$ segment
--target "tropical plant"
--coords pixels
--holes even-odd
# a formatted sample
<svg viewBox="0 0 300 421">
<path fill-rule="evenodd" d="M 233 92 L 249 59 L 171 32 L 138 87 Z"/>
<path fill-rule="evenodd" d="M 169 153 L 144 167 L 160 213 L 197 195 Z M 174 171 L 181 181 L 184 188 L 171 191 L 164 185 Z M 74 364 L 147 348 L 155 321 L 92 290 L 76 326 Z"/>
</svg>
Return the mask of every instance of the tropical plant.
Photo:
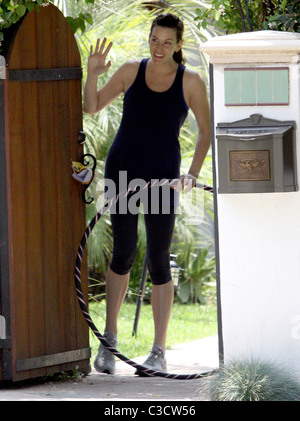
<svg viewBox="0 0 300 421">
<path fill-rule="evenodd" d="M 12 25 L 16 23 L 25 15 L 27 11 L 30 12 L 34 10 L 39 11 L 40 6 L 47 6 L 50 2 L 55 3 L 58 5 L 61 1 L 49 0 L 0 0 L 0 48 L 2 42 L 4 39 L 4 35 L 3 30 L 8 28 Z M 86 23 L 90 24 L 94 23 L 92 17 L 88 12 L 80 11 L 77 16 L 73 17 L 69 16 L 66 17 L 74 33 L 79 29 L 83 32 L 86 27 Z M 94 3 L 94 0 L 77 0 L 77 3 L 83 1 L 87 4 Z"/>
<path fill-rule="evenodd" d="M 208 28 L 215 27 L 227 34 L 250 31 L 271 29 L 269 30 L 276 30 L 300 32 L 300 0 L 265 0 L 261 1 L 255 0 L 213 0 L 204 2 L 210 6 L 206 9 L 197 7 L 195 20 L 198 24 L 198 28 Z"/>
<path fill-rule="evenodd" d="M 202 304 L 206 304 L 208 299 L 211 298 L 212 292 L 215 292 L 215 257 L 213 256 L 209 257 L 210 247 L 206 248 L 196 248 L 189 246 L 187 259 L 188 265 L 183 272 L 182 278 L 177 294 L 181 301 L 184 303 L 190 302 Z"/>
<path fill-rule="evenodd" d="M 36 0 L 38 1 L 21 0 L 17 2 L 12 0 L 2 0 L 0 3 L 0 48 L 4 38 L 3 30 L 9 27 L 17 22 L 24 16 L 27 11 L 32 11 L 34 8 L 39 11 L 39 7 L 47 5 L 49 1 L 47 0 Z"/>
<path fill-rule="evenodd" d="M 74 34 L 80 29 L 82 33 L 86 30 L 86 26 L 93 25 L 93 17 L 86 8 L 91 4 L 95 3 L 95 0 L 76 0 L 78 13 L 74 16 L 70 16 L 67 12 L 68 7 L 67 6 L 67 2 L 64 0 L 48 0 L 52 2 L 63 11 L 66 18 L 71 27 Z"/>
<path fill-rule="evenodd" d="M 0 28 L 7 28 L 11 25 L 17 22 L 21 17 L 25 15 L 26 11 L 31 11 L 35 8 L 38 12 L 40 6 L 46 6 L 49 2 L 49 0 L 21 0 L 17 1 L 11 0 L 1 0 L 0 5 L 0 16 L 1 20 L 0 24 Z"/>
</svg>

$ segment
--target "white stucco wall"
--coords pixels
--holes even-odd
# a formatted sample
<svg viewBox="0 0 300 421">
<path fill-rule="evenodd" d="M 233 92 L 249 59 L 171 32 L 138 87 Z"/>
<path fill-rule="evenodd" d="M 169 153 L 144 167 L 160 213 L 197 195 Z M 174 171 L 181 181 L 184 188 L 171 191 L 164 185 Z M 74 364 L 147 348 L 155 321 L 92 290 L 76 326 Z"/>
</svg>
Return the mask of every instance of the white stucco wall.
<svg viewBox="0 0 300 421">
<path fill-rule="evenodd" d="M 300 191 L 287 193 L 218 194 L 219 252 L 220 261 L 221 305 L 225 362 L 233 357 L 238 358 L 249 356 L 274 361 L 295 371 L 300 380 Z M 300 36 L 293 39 L 299 42 L 293 44 L 293 52 L 288 52 L 289 48 L 280 40 L 281 48 L 285 48 L 286 64 L 290 69 L 290 104 L 286 106 L 256 106 L 224 107 L 224 67 L 256 67 L 268 65 L 275 66 L 282 66 L 282 59 L 275 59 L 276 48 L 273 49 L 272 61 L 267 61 L 262 52 L 259 36 L 253 38 L 247 56 L 247 42 L 241 42 L 244 34 L 240 34 L 240 44 L 243 55 L 243 60 L 232 58 L 232 50 L 229 45 L 218 54 L 212 41 L 202 50 L 213 55 L 214 73 L 214 112 L 215 124 L 222 122 L 230 122 L 246 118 L 255 113 L 259 113 L 268 118 L 282 120 L 295 120 L 297 124 L 297 158 L 298 176 L 300 174 L 300 85 L 298 56 L 295 47 L 300 51 Z M 227 37 L 221 37 L 224 47 Z M 238 47 L 233 52 L 238 53 Z M 255 55 L 255 61 L 250 58 Z"/>
</svg>

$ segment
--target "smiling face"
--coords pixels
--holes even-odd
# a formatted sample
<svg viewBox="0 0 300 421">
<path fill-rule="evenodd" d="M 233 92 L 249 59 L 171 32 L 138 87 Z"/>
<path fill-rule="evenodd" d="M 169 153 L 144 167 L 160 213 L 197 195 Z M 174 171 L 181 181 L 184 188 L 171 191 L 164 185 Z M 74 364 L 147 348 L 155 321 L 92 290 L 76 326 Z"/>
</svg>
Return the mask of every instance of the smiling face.
<svg viewBox="0 0 300 421">
<path fill-rule="evenodd" d="M 149 44 L 151 57 L 154 63 L 164 63 L 168 62 L 173 61 L 173 54 L 181 48 L 182 42 L 180 39 L 179 43 L 176 38 L 176 30 L 166 27 L 159 26 L 155 26 L 152 31 L 149 37 Z"/>
</svg>

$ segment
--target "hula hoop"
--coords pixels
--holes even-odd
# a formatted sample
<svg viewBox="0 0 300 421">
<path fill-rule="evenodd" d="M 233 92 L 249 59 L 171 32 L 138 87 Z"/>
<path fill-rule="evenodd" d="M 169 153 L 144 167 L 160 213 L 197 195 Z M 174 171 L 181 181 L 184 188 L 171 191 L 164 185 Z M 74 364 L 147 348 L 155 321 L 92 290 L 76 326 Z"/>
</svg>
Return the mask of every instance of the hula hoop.
<svg viewBox="0 0 300 421">
<path fill-rule="evenodd" d="M 115 197 L 109 200 L 108 204 L 101 209 L 95 216 L 87 227 L 81 240 L 77 254 L 75 266 L 75 284 L 78 301 L 83 315 L 88 325 L 99 340 L 106 348 L 121 360 L 148 376 L 157 376 L 170 379 L 187 380 L 197 379 L 211 375 L 215 372 L 214 370 L 202 373 L 184 374 L 168 373 L 149 369 L 129 359 L 109 344 L 103 335 L 99 332 L 90 315 L 85 301 L 83 296 L 81 284 L 81 266 L 83 253 L 89 236 L 93 229 L 104 213 L 108 211 L 113 204 L 117 203 L 120 197 L 126 197 L 130 192 L 134 192 L 136 190 L 128 190 L 125 192 L 121 193 Z M 212 192 L 213 188 L 196 183 L 196 187 Z M 142 189 L 148 188 L 150 183 L 149 181 Z M 150 185 L 150 189 L 154 186 L 157 180 L 155 180 L 153 184 Z"/>
</svg>

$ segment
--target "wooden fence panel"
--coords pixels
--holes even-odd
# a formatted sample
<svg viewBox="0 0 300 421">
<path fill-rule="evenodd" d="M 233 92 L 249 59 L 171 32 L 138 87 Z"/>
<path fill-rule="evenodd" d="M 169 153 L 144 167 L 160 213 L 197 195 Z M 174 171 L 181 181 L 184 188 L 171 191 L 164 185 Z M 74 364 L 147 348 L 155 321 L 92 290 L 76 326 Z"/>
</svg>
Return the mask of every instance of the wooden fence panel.
<svg viewBox="0 0 300 421">
<path fill-rule="evenodd" d="M 77 143 L 78 132 L 82 129 L 81 62 L 75 39 L 64 16 L 55 6 L 51 5 L 36 12 L 28 13 L 13 37 L 7 53 L 8 73 L 7 87 L 8 99 L 4 110 L 8 123 L 8 135 L 5 139 L 8 165 L 7 178 L 8 193 L 7 198 L 9 221 L 10 287 L 12 346 L 11 376 L 14 381 L 62 370 L 73 369 L 76 365 L 86 370 L 89 363 L 89 350 L 88 329 L 80 311 L 74 287 L 74 268 L 77 249 L 85 228 L 85 205 L 82 200 L 82 187 L 71 178 L 71 160 L 80 160 L 83 154 L 82 146 Z M 87 266 L 85 257 L 83 268 L 83 289 L 87 300 Z"/>
</svg>

